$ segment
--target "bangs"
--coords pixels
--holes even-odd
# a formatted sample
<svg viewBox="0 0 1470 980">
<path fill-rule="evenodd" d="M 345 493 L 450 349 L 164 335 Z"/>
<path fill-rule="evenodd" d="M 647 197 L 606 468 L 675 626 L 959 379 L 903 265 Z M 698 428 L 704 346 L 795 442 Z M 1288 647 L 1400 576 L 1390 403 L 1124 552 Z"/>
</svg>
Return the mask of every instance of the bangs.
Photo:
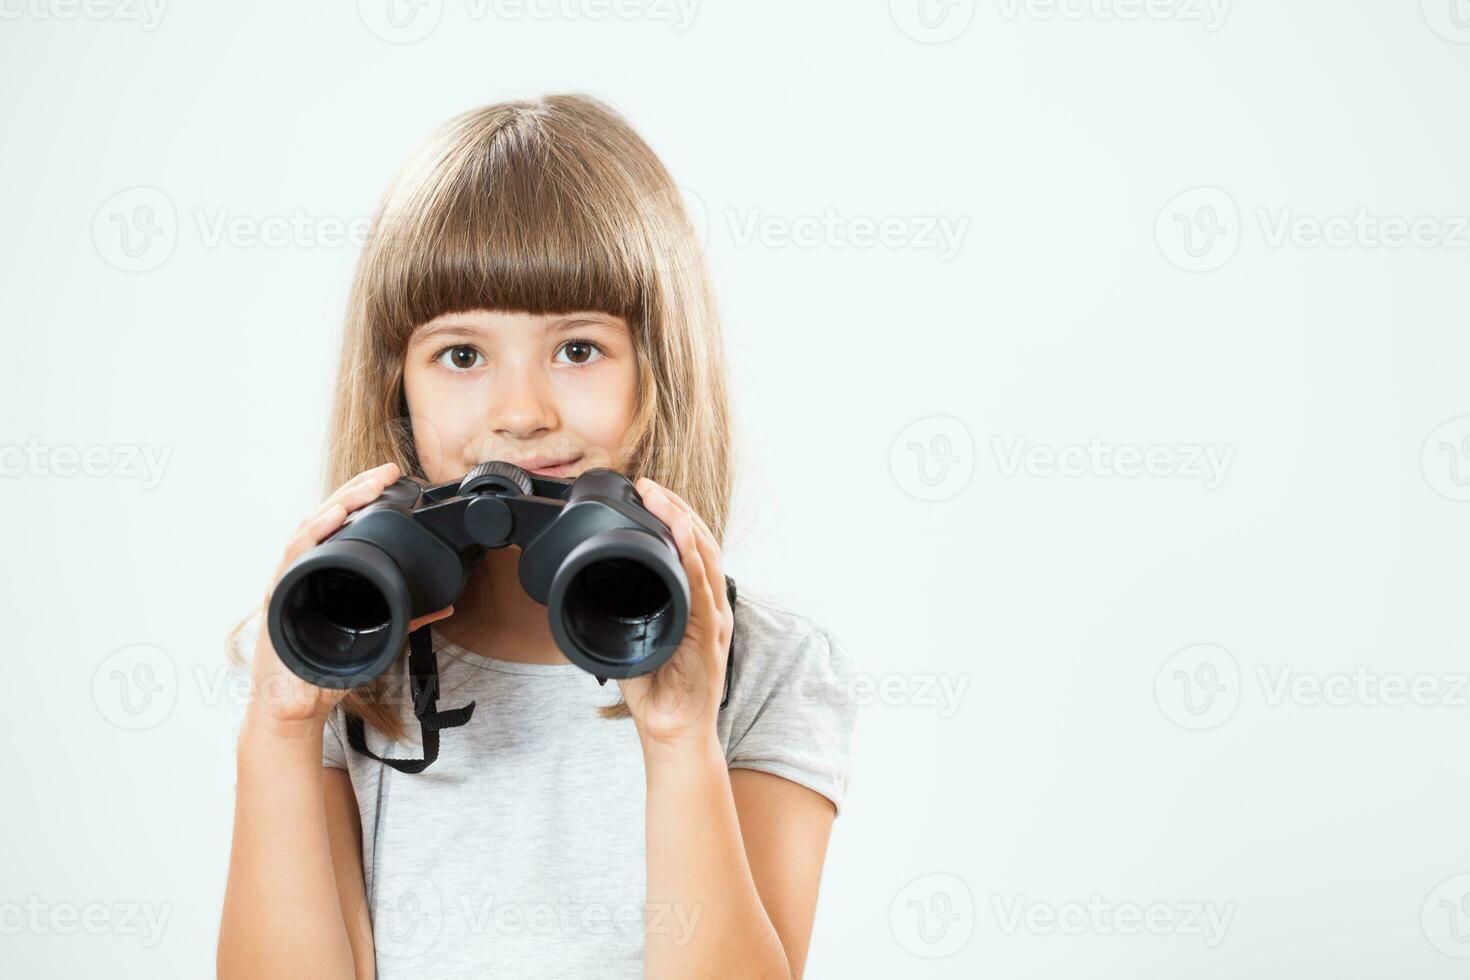
<svg viewBox="0 0 1470 980">
<path fill-rule="evenodd" d="M 632 328 L 645 316 L 654 263 L 638 231 L 647 217 L 639 214 L 637 193 L 616 179 L 616 171 L 594 172 L 540 142 L 535 132 L 517 132 L 509 126 L 478 145 L 453 148 L 435 164 L 436 180 L 421 186 L 403 202 L 386 204 L 375 234 L 377 281 L 370 293 L 371 316 L 404 344 L 415 327 L 446 313 L 478 309 L 504 310 L 542 314 L 592 310 L 623 316 Z"/>
</svg>

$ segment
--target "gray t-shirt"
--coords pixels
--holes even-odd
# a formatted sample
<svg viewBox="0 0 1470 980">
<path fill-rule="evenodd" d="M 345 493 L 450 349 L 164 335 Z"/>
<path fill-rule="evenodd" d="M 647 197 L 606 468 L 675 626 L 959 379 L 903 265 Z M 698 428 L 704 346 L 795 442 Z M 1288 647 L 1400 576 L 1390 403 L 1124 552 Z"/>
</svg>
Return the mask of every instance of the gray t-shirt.
<svg viewBox="0 0 1470 980">
<path fill-rule="evenodd" d="M 646 898 L 645 771 L 632 719 L 603 719 L 595 709 L 619 699 L 615 680 L 600 688 L 594 677 L 573 664 L 529 664 L 493 659 L 462 648 L 431 629 L 440 677 L 439 711 L 477 702 L 468 724 L 442 732 L 439 758 L 420 774 L 405 774 L 349 749 L 340 705 L 327 718 L 323 764 L 348 770 L 361 814 L 365 879 L 381 980 L 440 978 L 642 978 Z M 765 771 L 811 788 L 841 807 L 849 779 L 858 713 L 850 682 L 857 666 L 832 633 L 774 599 L 741 589 L 736 602 L 736 651 L 729 702 L 720 713 L 717 730 L 729 766 Z M 421 758 L 419 734 L 399 668 L 396 697 L 410 740 L 396 745 L 367 725 L 366 744 L 373 753 L 392 758 Z M 677 942 L 697 926 L 698 908 L 648 909 L 648 928 L 668 930 Z"/>
</svg>

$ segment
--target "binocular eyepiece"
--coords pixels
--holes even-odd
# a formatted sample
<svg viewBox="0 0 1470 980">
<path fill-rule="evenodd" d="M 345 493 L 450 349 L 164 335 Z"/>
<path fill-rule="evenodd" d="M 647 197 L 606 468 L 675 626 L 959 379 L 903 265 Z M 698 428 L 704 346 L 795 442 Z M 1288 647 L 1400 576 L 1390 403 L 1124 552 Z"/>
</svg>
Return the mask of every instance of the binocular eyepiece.
<svg viewBox="0 0 1470 980">
<path fill-rule="evenodd" d="M 515 545 L 522 549 L 518 576 L 527 595 L 547 607 L 551 631 L 558 646 L 571 661 L 601 679 L 632 677 L 652 672 L 668 660 L 684 637 L 690 609 L 689 586 L 670 529 L 645 508 L 632 482 L 611 468 L 591 468 L 571 480 L 538 476 L 503 460 L 478 464 L 462 479 L 424 488 L 408 478 L 398 480 L 372 502 L 348 515 L 343 526 L 291 564 L 275 587 L 267 612 L 268 631 L 279 658 L 295 674 L 319 687 L 345 689 L 367 683 L 387 669 L 402 648 L 411 619 L 448 607 L 460 597 L 473 567 L 487 549 Z"/>
</svg>

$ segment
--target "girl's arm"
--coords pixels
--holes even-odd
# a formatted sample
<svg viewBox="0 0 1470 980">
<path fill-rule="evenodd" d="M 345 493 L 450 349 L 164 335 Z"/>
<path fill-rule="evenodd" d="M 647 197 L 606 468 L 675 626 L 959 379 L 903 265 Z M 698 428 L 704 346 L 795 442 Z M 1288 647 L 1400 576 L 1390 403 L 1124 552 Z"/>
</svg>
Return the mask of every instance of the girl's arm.
<svg viewBox="0 0 1470 980">
<path fill-rule="evenodd" d="M 796 978 L 802 974 L 828 836 L 836 812 L 831 802 L 813 790 L 762 772 L 730 773 L 717 733 L 717 720 L 734 620 L 721 567 L 718 543 L 697 513 L 676 494 L 645 478 L 635 483 L 646 507 L 670 528 L 691 588 L 691 611 L 684 638 L 669 660 L 654 673 L 618 681 L 641 737 L 647 784 L 646 807 L 647 903 L 645 915 L 645 976 L 656 980 L 710 977 Z"/>
<path fill-rule="evenodd" d="M 375 976 L 375 950 L 371 919 L 368 908 L 362 861 L 362 843 L 359 811 L 349 775 L 345 770 L 323 765 L 322 770 L 326 803 L 326 816 L 337 886 L 344 923 L 348 929 L 358 980 L 372 980 Z"/>
<path fill-rule="evenodd" d="M 345 772 L 322 770 L 325 719 L 348 692 L 317 688 L 285 669 L 272 645 L 268 629 L 260 628 L 251 665 L 251 698 L 238 739 L 235 826 L 217 955 L 219 978 L 373 978 L 375 965 L 363 887 L 357 810 Z M 378 498 L 400 475 L 392 462 L 362 472 L 337 490 L 293 532 L 271 582 L 276 583 L 292 562 L 336 531 L 350 513 Z M 409 631 L 452 614 L 452 607 L 409 622 Z M 270 589 L 260 608 L 270 608 Z"/>
<path fill-rule="evenodd" d="M 728 769 L 717 738 L 704 742 L 671 745 L 646 741 L 648 905 L 645 927 L 645 976 L 649 978 L 723 977 L 800 978 L 811 933 L 821 872 L 835 809 L 828 800 L 812 790 L 767 773 Z"/>
<path fill-rule="evenodd" d="M 307 976 L 348 980 L 375 975 L 369 953 L 357 970 L 338 886 L 333 847 L 327 819 L 326 778 L 321 761 L 323 735 L 321 722 L 287 723 L 248 711 L 238 744 L 235 825 L 217 956 L 217 970 L 220 980 Z M 338 846 L 339 859 L 347 847 Z M 361 881 L 360 856 L 357 877 Z"/>
<path fill-rule="evenodd" d="M 744 848 L 750 864 L 752 876 L 765 909 L 782 940 L 793 979 L 802 977 L 811 938 L 824 860 L 837 808 L 825 796 L 797 783 L 769 773 L 743 768 L 729 770 Z"/>
</svg>

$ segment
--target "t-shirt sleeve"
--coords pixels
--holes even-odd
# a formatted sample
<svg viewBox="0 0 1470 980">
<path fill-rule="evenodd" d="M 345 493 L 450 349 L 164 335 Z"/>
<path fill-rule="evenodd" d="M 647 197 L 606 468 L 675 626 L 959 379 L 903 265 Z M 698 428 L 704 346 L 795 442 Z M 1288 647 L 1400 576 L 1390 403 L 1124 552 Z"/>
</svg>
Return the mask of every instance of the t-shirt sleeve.
<svg viewBox="0 0 1470 980">
<path fill-rule="evenodd" d="M 327 718 L 323 734 L 323 745 L 322 766 L 348 769 L 346 753 L 347 749 L 346 740 L 343 734 L 343 710 L 340 703 L 333 706 Z"/>
<path fill-rule="evenodd" d="M 859 710 L 850 686 L 855 664 L 843 645 L 827 630 L 817 626 L 785 657 L 773 676 L 748 728 L 726 751 L 729 768 L 746 768 L 770 773 L 810 788 L 831 800 L 840 814 L 849 783 Z"/>
</svg>

